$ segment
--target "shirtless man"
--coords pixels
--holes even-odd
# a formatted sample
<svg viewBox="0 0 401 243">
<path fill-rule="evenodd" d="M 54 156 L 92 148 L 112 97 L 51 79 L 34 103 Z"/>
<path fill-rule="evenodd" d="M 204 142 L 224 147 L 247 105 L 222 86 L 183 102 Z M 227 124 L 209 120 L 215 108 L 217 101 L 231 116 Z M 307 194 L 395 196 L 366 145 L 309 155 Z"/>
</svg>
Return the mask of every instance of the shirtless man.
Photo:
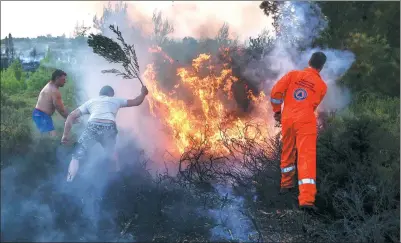
<svg viewBox="0 0 401 243">
<path fill-rule="evenodd" d="M 119 169 L 117 155 L 115 152 L 115 146 L 117 134 L 118 133 L 115 121 L 117 113 L 120 108 L 138 106 L 143 102 L 148 92 L 147 88 L 144 85 L 141 90 L 141 94 L 137 97 L 133 99 L 125 99 L 114 97 L 114 91 L 112 87 L 108 86 L 101 87 L 98 97 L 91 99 L 83 104 L 68 115 L 65 125 L 63 136 L 61 141 L 63 144 L 68 143 L 68 139 L 70 131 L 75 120 L 81 116 L 86 114 L 90 115 L 87 126 L 86 127 L 79 139 L 75 153 L 72 155 L 72 159 L 69 166 L 67 181 L 72 181 L 77 173 L 79 167 L 79 163 L 84 159 L 89 149 L 98 142 L 104 147 L 108 156 L 113 157 L 117 172 Z"/>
<path fill-rule="evenodd" d="M 37 128 L 42 134 L 50 132 L 50 135 L 54 137 L 56 134 L 54 127 L 52 118 L 51 117 L 56 110 L 65 118 L 67 119 L 68 113 L 64 106 L 59 88 L 64 86 L 66 79 L 67 74 L 63 71 L 58 69 L 52 73 L 51 79 L 40 92 L 37 103 L 34 110 L 33 109 L 32 118 L 35 123 Z"/>
</svg>

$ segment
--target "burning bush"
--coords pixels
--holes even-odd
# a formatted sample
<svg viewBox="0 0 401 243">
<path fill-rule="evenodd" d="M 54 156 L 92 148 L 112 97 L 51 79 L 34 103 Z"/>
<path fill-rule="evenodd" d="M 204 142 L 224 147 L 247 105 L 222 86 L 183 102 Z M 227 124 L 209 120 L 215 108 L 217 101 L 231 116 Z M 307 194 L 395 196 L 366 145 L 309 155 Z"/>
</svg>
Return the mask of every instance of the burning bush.
<svg viewBox="0 0 401 243">
<path fill-rule="evenodd" d="M 150 91 L 149 101 L 151 112 L 154 116 L 158 117 L 161 121 L 170 131 L 176 147 L 179 153 L 182 153 L 195 144 L 199 144 L 202 140 L 202 146 L 206 146 L 208 152 L 225 155 L 228 151 L 224 146 L 221 132 L 224 131 L 224 135 L 234 139 L 240 139 L 240 137 L 252 137 L 257 140 L 264 140 L 268 134 L 268 125 L 267 106 L 263 105 L 267 103 L 263 91 L 255 97 L 250 90 L 248 97 L 252 102 L 255 108 L 253 113 L 243 114 L 239 113 L 237 104 L 233 99 L 232 87 L 234 83 L 238 82 L 238 78 L 233 75 L 228 63 L 219 63 L 217 59 L 207 54 L 201 54 L 192 61 L 192 65 L 186 68 L 182 67 L 176 69 L 175 78 L 176 85 L 169 91 L 164 91 L 158 84 L 157 76 L 162 76 L 164 75 L 157 75 L 153 64 L 148 66 L 144 74 L 147 85 Z M 258 121 L 262 127 L 263 131 L 257 134 L 249 128 L 245 134 L 241 134 L 246 126 L 245 124 L 251 120 Z M 182 98 L 179 94 L 187 94 L 187 97 Z M 166 65 L 171 65 L 168 61 Z"/>
</svg>

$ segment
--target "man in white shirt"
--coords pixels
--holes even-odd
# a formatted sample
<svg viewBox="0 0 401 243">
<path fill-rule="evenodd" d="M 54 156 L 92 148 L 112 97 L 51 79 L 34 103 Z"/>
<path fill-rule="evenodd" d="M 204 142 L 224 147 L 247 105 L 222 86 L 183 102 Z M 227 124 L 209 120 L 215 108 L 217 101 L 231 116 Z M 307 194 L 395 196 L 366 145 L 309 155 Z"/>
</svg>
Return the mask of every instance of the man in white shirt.
<svg viewBox="0 0 401 243">
<path fill-rule="evenodd" d="M 112 87 L 108 86 L 103 86 L 99 93 L 99 97 L 91 99 L 86 102 L 69 114 L 66 120 L 64 131 L 61 142 L 64 144 L 68 142 L 68 138 L 72 125 L 76 119 L 83 115 L 88 114 L 90 115 L 87 126 L 79 138 L 76 150 L 72 156 L 72 159 L 69 166 L 67 181 L 72 181 L 77 173 L 79 166 L 79 161 L 84 159 L 89 149 L 98 142 L 106 149 L 107 156 L 113 156 L 117 166 L 117 156 L 114 151 L 117 133 L 118 133 L 115 121 L 116 115 L 120 108 L 138 106 L 143 102 L 148 92 L 147 88 L 143 85 L 140 95 L 134 99 L 124 99 L 114 97 L 114 91 Z"/>
</svg>

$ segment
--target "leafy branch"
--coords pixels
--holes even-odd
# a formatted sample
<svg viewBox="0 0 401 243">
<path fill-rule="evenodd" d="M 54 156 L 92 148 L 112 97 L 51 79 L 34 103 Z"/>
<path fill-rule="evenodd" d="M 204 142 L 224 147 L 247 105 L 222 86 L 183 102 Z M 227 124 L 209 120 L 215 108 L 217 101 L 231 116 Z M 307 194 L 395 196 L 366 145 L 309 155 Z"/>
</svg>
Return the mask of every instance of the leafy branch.
<svg viewBox="0 0 401 243">
<path fill-rule="evenodd" d="M 93 48 L 93 52 L 101 56 L 106 59 L 110 63 L 121 63 L 126 72 L 115 69 L 102 70 L 102 73 L 113 73 L 126 79 L 133 79 L 135 78 L 139 80 L 143 87 L 143 83 L 140 77 L 139 65 L 137 56 L 133 45 L 128 45 L 125 41 L 119 29 L 114 27 L 114 25 L 110 25 L 109 27 L 117 36 L 117 40 L 121 41 L 122 47 L 116 42 L 110 38 L 107 37 L 100 34 L 91 34 L 88 38 L 88 45 Z"/>
</svg>

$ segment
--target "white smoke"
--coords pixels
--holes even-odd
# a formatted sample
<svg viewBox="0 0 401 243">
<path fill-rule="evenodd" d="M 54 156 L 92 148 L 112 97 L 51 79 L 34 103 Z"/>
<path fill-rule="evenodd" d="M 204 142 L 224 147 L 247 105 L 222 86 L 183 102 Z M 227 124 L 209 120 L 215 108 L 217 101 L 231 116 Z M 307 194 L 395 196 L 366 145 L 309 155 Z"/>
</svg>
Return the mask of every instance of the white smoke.
<svg viewBox="0 0 401 243">
<path fill-rule="evenodd" d="M 353 53 L 349 51 L 343 51 L 331 49 L 327 49 L 313 48 L 315 49 L 310 49 L 301 54 L 301 59 L 306 63 L 314 52 L 319 51 L 324 52 L 327 57 L 326 63 L 320 74 L 322 78 L 326 83 L 328 88 L 327 93 L 320 106 L 318 110 L 327 110 L 325 111 L 337 110 L 345 108 L 349 103 L 351 99 L 351 94 L 349 90 L 345 87 L 338 85 L 338 81 L 346 72 L 350 68 L 352 64 L 355 60 L 355 57 Z"/>
<path fill-rule="evenodd" d="M 319 8 L 315 3 L 299 2 L 286 2 L 279 8 L 283 15 L 279 20 L 279 28 L 281 32 L 276 34 L 276 38 L 271 52 L 267 53 L 257 65 L 250 66 L 245 70 L 244 74 L 252 80 L 258 80 L 254 74 L 266 69 L 277 75 L 270 75 L 264 82 L 265 91 L 269 93 L 272 86 L 283 76 L 289 71 L 302 69 L 307 67 L 309 59 L 314 52 L 319 51 L 324 52 L 327 57 L 327 61 L 321 72 L 321 76 L 328 86 L 327 94 L 318 110 L 332 110 L 345 108 L 349 104 L 350 98 L 350 93 L 348 89 L 338 86 L 337 82 L 347 71 L 351 66 L 355 59 L 354 53 L 347 51 L 337 50 L 322 48 L 311 48 L 312 43 L 327 26 L 327 22 L 321 12 Z M 274 78 L 269 77 L 274 76 Z"/>
<path fill-rule="evenodd" d="M 80 81 L 77 85 L 80 91 L 78 98 L 78 106 L 91 98 L 98 97 L 100 88 L 106 85 L 110 85 L 115 91 L 115 96 L 121 98 L 132 99 L 140 95 L 141 85 L 139 80 L 127 80 L 113 74 L 105 74 L 101 71 L 114 68 L 120 70 L 123 68 L 119 65 L 108 63 L 106 60 L 94 53 L 92 49 L 86 44 L 76 49 L 78 62 L 74 71 Z M 149 115 L 149 111 L 148 104 L 146 100 L 138 107 L 133 107 L 120 109 L 117 115 L 116 121 L 119 131 L 117 148 L 122 147 L 133 138 L 139 147 L 143 148 L 148 156 L 161 163 L 163 163 L 163 158 L 157 158 L 151 157 L 155 154 L 160 154 L 159 148 L 164 148 L 168 142 L 168 138 L 161 132 L 162 128 L 158 120 Z M 150 39 L 140 27 L 140 24 L 134 22 L 129 15 L 130 4 L 126 10 L 119 3 L 114 6 L 114 11 L 104 16 L 104 21 L 102 30 L 102 34 L 118 42 L 116 34 L 111 31 L 108 27 L 112 24 L 119 28 L 126 43 L 130 44 L 134 44 L 140 67 L 140 73 L 143 74 L 147 65 L 152 62 L 152 57 L 148 50 L 152 43 Z M 164 167 L 164 163 L 155 167 Z M 100 155 L 96 152 L 94 156 Z"/>
</svg>

